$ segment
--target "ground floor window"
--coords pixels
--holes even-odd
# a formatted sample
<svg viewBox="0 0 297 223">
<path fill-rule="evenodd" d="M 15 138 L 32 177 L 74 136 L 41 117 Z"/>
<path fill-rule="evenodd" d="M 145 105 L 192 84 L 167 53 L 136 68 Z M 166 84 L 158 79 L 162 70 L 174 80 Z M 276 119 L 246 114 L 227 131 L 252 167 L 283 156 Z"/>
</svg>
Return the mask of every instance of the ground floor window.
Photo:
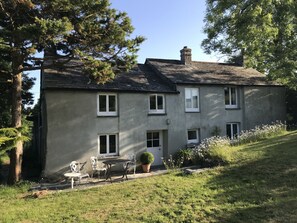
<svg viewBox="0 0 297 223">
<path fill-rule="evenodd" d="M 102 155 L 117 155 L 118 153 L 117 139 L 117 135 L 115 134 L 107 134 L 105 135 L 99 135 L 98 139 L 99 149 L 99 154 Z"/>
<path fill-rule="evenodd" d="M 189 129 L 187 132 L 187 141 L 188 145 L 190 143 L 198 143 L 200 140 L 199 133 L 199 129 Z"/>
<path fill-rule="evenodd" d="M 229 138 L 233 140 L 234 139 L 236 139 L 239 133 L 239 123 L 227 123 L 226 126 L 226 133 Z"/>
</svg>

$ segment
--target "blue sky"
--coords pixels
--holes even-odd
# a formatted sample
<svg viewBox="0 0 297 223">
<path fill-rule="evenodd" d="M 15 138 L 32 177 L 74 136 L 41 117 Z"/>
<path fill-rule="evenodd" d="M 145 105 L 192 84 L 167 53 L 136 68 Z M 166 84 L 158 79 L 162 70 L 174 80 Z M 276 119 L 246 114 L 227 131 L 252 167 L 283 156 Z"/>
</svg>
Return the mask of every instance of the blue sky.
<svg viewBox="0 0 297 223">
<path fill-rule="evenodd" d="M 204 54 L 200 46 L 202 41 L 207 36 L 202 32 L 204 24 L 203 21 L 206 9 L 205 2 L 204 0 L 186 0 L 182 1 L 178 0 L 174 1 L 170 0 L 111 0 L 112 7 L 120 11 L 125 11 L 131 19 L 135 29 L 134 34 L 146 37 L 146 41 L 141 46 L 139 53 L 138 62 L 143 64 L 146 58 L 153 58 L 176 59 L 180 59 L 180 50 L 183 46 L 187 46 L 192 49 L 192 56 L 193 60 L 204 61 L 217 61 L 217 58 Z"/>
<path fill-rule="evenodd" d="M 144 63 L 146 58 L 179 59 L 180 59 L 180 51 L 185 45 L 192 49 L 192 59 L 198 61 L 218 61 L 217 57 L 204 54 L 200 46 L 202 41 L 207 36 L 202 32 L 204 24 L 203 21 L 206 9 L 205 2 L 204 0 L 185 0 L 183 1 L 177 0 L 111 0 L 111 7 L 121 11 L 127 12 L 128 15 L 131 19 L 132 24 L 135 29 L 133 35 L 142 35 L 147 39 L 140 47 L 138 54 L 138 63 Z M 39 97 L 40 79 L 39 72 L 32 72 L 30 75 L 37 78 L 36 84 L 32 90 L 36 99 Z"/>
</svg>

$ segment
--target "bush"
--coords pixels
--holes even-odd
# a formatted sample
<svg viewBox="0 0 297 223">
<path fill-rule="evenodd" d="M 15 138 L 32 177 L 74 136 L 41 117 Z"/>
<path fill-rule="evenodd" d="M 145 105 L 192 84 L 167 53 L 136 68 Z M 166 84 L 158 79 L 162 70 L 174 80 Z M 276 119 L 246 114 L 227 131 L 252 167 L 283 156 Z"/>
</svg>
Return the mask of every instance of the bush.
<svg viewBox="0 0 297 223">
<path fill-rule="evenodd" d="M 232 142 L 233 145 L 239 145 L 248 143 L 252 142 L 256 142 L 265 139 L 282 134 L 286 129 L 286 125 L 281 123 L 282 122 L 277 122 L 270 125 L 265 125 L 257 126 L 253 129 L 245 131 L 241 131 L 239 135 L 238 139 Z"/>
<path fill-rule="evenodd" d="M 169 157 L 170 158 L 166 158 L 162 157 L 161 158 L 163 162 L 163 163 L 167 170 L 173 171 L 177 170 L 181 167 L 183 163 L 181 158 L 178 158 L 174 159 L 171 154 Z"/>
<path fill-rule="evenodd" d="M 185 149 L 181 149 L 174 154 L 173 156 L 173 160 L 177 163 L 181 163 L 181 165 L 186 166 L 188 166 L 192 164 L 192 160 L 193 150 L 192 148 L 183 148 Z"/>
<path fill-rule="evenodd" d="M 199 145 L 194 149 L 193 150 L 192 159 L 194 163 L 203 167 L 207 167 L 221 165 L 228 163 L 229 163 L 230 159 L 230 154 L 228 150 L 230 146 L 230 139 L 226 137 L 222 137 L 216 136 L 214 137 L 213 137 L 202 140 L 201 144 Z"/>
<path fill-rule="evenodd" d="M 150 164 L 154 162 L 154 157 L 152 153 L 148 152 L 145 152 L 141 154 L 140 158 L 140 162 L 145 165 L 146 164 Z"/>
<path fill-rule="evenodd" d="M 238 135 L 237 139 L 231 141 L 228 137 L 221 137 L 217 136 L 205 139 L 194 149 L 192 157 L 192 161 L 196 164 L 205 167 L 221 165 L 231 162 L 231 156 L 232 150 L 230 150 L 231 146 L 244 144 L 252 142 L 256 142 L 274 136 L 280 135 L 286 130 L 286 126 L 280 122 L 269 125 L 265 125 L 257 126 L 253 129 L 247 131 L 243 131 Z"/>
</svg>

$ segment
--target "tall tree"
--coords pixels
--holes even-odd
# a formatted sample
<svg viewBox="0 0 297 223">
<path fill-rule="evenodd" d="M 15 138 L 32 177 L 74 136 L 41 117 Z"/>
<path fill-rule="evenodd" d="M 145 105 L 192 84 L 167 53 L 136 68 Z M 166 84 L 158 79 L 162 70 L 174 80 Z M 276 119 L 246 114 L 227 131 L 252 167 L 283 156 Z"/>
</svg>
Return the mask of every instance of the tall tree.
<svg viewBox="0 0 297 223">
<path fill-rule="evenodd" d="M 207 38 L 201 43 L 206 53 L 218 52 L 229 57 L 235 57 L 243 51 L 246 66 L 255 68 L 260 71 L 268 74 L 268 77 L 287 85 L 293 89 L 297 89 L 297 1 L 293 0 L 257 0 L 207 0 L 207 11 L 206 11 L 204 32 L 207 34 Z"/>
<path fill-rule="evenodd" d="M 133 30 L 130 20 L 126 13 L 119 12 L 111 8 L 108 0 L 0 0 L 0 54 L 4 56 L 0 59 L 9 62 L 8 68 L 1 70 L 1 75 L 7 73 L 11 76 L 12 86 L 12 123 L 11 127 L 16 128 L 21 127 L 22 101 L 21 97 L 22 87 L 22 75 L 24 71 L 34 70 L 56 66 L 67 66 L 68 62 L 75 59 L 81 62 L 76 65 L 81 66 L 85 73 L 99 83 L 103 83 L 112 78 L 118 72 L 129 69 L 136 63 L 136 53 L 140 44 L 145 39 L 142 37 L 131 37 Z M 23 151 L 22 142 L 18 141 L 16 147 L 11 154 L 10 159 L 11 162 L 8 183 L 12 184 L 20 179 L 22 156 Z M 36 53 L 45 51 L 50 53 L 48 57 L 38 57 Z"/>
</svg>

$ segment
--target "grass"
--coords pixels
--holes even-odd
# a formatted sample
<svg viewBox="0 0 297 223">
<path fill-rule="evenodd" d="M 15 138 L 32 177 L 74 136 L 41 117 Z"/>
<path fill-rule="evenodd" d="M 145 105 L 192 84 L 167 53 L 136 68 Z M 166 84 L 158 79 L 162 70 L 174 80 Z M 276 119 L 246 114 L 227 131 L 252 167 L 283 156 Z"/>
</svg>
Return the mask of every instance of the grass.
<svg viewBox="0 0 297 223">
<path fill-rule="evenodd" d="M 0 187 L 0 222 L 142 222 L 246 222 L 297 222 L 297 131 L 258 142 L 240 146 L 232 147 L 233 153 L 230 165 L 216 168 L 199 174 L 187 176 L 174 172 L 170 174 L 105 186 L 88 190 L 68 192 L 59 192 L 35 198 L 27 191 L 29 184 L 24 183 L 14 187 Z"/>
</svg>

